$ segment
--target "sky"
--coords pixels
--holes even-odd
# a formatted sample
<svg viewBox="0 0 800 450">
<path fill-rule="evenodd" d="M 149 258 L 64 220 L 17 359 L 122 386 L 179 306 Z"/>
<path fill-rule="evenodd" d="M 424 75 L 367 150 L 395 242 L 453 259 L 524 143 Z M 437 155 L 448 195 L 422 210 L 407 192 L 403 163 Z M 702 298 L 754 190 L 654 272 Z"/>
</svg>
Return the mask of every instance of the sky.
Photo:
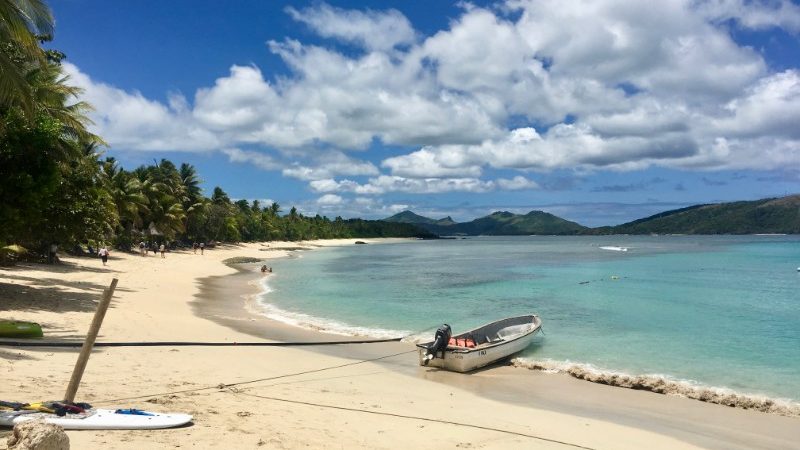
<svg viewBox="0 0 800 450">
<path fill-rule="evenodd" d="M 539 209 L 588 226 L 614 225 L 692 204 L 758 199 L 800 193 L 800 3 L 783 0 L 612 1 L 514 0 L 492 2 L 342 1 L 133 1 L 50 0 L 57 26 L 51 46 L 67 54 L 64 68 L 72 83 L 84 89 L 81 99 L 94 105 L 92 130 L 109 142 L 105 152 L 130 170 L 163 158 L 196 166 L 207 195 L 218 185 L 232 198 L 278 202 L 285 211 L 295 205 L 303 214 L 379 219 L 407 209 L 429 217 L 467 221 L 500 210 L 522 213 Z"/>
</svg>

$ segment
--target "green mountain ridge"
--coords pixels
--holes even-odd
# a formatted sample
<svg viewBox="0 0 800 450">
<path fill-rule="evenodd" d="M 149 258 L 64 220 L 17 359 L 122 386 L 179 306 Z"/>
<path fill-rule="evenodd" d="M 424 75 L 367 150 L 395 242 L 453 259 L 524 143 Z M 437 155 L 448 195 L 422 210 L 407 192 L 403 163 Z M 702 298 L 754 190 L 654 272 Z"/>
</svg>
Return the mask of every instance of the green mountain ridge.
<svg viewBox="0 0 800 450">
<path fill-rule="evenodd" d="M 473 221 L 461 223 L 454 222 L 449 216 L 442 219 L 436 220 L 420 216 L 410 211 L 405 211 L 383 220 L 391 222 L 397 222 L 407 220 L 417 220 L 413 222 L 405 222 L 415 224 L 433 233 L 441 235 L 519 235 L 542 234 L 552 235 L 577 234 L 587 229 L 583 226 L 542 211 L 532 211 L 524 215 L 520 215 L 505 211 L 499 211 Z"/>
<path fill-rule="evenodd" d="M 800 233 L 800 194 L 779 198 L 771 198 L 752 201 L 742 201 L 714 204 L 698 205 L 666 212 L 613 227 L 603 227 L 603 231 L 607 231 L 612 234 L 750 234 L 768 233 L 795 234 Z"/>
<path fill-rule="evenodd" d="M 418 215 L 410 211 L 405 211 L 383 220 L 390 222 L 411 223 L 438 235 L 570 235 L 587 234 L 591 235 L 612 234 L 758 234 L 763 233 L 800 234 L 800 193 L 784 197 L 711 204 L 701 204 L 664 212 L 619 225 L 590 228 L 542 211 L 532 211 L 523 215 L 501 210 L 469 222 L 456 223 L 449 217 L 437 220 Z"/>
</svg>

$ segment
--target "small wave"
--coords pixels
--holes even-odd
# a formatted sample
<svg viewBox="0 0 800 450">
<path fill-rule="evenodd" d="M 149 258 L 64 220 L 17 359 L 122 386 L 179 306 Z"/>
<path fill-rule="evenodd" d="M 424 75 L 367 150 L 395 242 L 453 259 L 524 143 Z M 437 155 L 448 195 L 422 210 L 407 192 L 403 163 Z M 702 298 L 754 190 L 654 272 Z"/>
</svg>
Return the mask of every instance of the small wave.
<svg viewBox="0 0 800 450">
<path fill-rule="evenodd" d="M 675 395 L 702 401 L 726 406 L 794 417 L 800 417 L 800 404 L 787 399 L 775 399 L 760 395 L 739 393 L 727 388 L 705 386 L 691 381 L 675 380 L 663 375 L 656 374 L 634 375 L 618 372 L 599 369 L 589 364 L 581 364 L 548 360 L 535 360 L 527 358 L 516 358 L 512 360 L 513 366 L 551 373 L 565 373 L 576 378 L 596 383 L 638 390 L 643 390 L 668 395 Z"/>
<path fill-rule="evenodd" d="M 629 250 L 627 247 L 615 246 L 601 246 L 598 248 L 605 250 L 613 251 L 626 252 Z"/>
<path fill-rule="evenodd" d="M 311 330 L 346 336 L 369 337 L 380 339 L 389 339 L 408 335 L 410 331 L 355 326 L 334 320 L 317 317 L 303 313 L 287 311 L 259 299 L 258 303 L 261 307 L 263 315 L 273 320 L 294 326 Z"/>
</svg>

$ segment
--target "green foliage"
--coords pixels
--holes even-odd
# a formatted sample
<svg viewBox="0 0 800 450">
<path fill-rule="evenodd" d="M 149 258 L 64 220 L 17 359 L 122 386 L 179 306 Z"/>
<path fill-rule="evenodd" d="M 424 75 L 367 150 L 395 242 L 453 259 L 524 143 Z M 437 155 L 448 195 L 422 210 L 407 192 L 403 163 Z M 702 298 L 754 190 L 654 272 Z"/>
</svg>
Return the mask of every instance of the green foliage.
<svg viewBox="0 0 800 450">
<path fill-rule="evenodd" d="M 45 115 L 32 124 L 28 123 L 19 109 L 9 109 L 4 113 L 0 141 L 0 197 L 3 203 L 0 209 L 0 244 L 16 242 L 27 243 L 35 242 L 36 234 L 44 219 L 44 212 L 52 197 L 59 187 L 60 179 L 60 168 L 58 162 L 61 158 L 59 148 L 59 123 Z"/>
<path fill-rule="evenodd" d="M 607 227 L 600 231 L 604 234 L 741 234 L 776 233 L 796 234 L 800 232 L 800 194 L 781 198 L 694 206 L 662 213 L 614 227 Z"/>
</svg>

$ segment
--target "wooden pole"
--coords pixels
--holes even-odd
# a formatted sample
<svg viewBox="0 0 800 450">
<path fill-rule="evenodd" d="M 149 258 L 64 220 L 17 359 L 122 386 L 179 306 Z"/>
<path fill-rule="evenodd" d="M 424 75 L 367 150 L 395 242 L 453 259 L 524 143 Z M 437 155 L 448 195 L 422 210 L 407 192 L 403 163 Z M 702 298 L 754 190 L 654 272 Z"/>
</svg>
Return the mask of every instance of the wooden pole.
<svg viewBox="0 0 800 450">
<path fill-rule="evenodd" d="M 118 282 L 118 278 L 114 278 L 111 283 L 108 289 L 106 289 L 96 311 L 85 341 L 83 345 L 71 377 L 65 396 L 65 403 L 73 403 L 83 374 L 103 320 Z"/>
</svg>

